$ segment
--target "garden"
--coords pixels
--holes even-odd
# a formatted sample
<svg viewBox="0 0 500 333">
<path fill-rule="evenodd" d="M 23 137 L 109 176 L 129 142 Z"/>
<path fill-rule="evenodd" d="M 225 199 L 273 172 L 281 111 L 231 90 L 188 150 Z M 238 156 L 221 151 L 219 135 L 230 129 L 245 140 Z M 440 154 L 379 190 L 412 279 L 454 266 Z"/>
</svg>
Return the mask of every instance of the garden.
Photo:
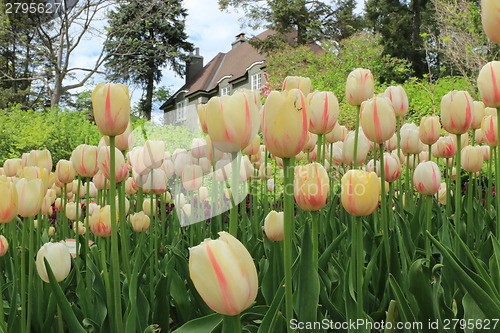
<svg viewBox="0 0 500 333">
<path fill-rule="evenodd" d="M 98 83 L 91 95 L 93 121 L 88 120 L 85 112 L 1 110 L 0 227 L 0 332 L 330 332 L 500 332 L 500 194 L 500 151 L 498 145 L 500 94 L 500 61 L 484 63 L 476 78 L 477 93 L 451 89 L 441 94 L 429 113 L 408 117 L 416 88 L 409 81 L 401 85 L 382 84 L 368 68 L 355 68 L 338 83 L 346 99 L 339 102 L 337 91 L 319 90 L 321 86 L 306 76 L 286 76 L 278 83 L 268 81 L 264 93 L 239 89 L 230 95 L 214 97 L 197 108 L 201 133 L 155 124 L 132 117 L 128 86 L 118 83 Z M 483 27 L 490 41 L 500 43 L 499 11 L 496 6 L 483 11 Z"/>
</svg>

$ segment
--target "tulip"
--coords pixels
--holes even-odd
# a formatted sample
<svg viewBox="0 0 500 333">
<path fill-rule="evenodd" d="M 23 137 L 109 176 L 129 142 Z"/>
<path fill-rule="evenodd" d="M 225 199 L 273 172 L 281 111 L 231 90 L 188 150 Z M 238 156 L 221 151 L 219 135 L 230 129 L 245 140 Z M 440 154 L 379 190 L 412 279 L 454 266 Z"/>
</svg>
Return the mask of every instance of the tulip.
<svg viewBox="0 0 500 333">
<path fill-rule="evenodd" d="M 248 146 L 244 148 L 244 153 L 247 155 L 253 155 L 259 152 L 260 144 L 261 137 L 257 134 L 250 142 Z"/>
<path fill-rule="evenodd" d="M 471 126 L 472 120 L 472 99 L 467 91 L 458 91 L 454 90 L 442 97 L 441 104 L 441 121 L 444 129 L 448 132 L 454 134 L 461 134 L 466 133 Z"/>
<path fill-rule="evenodd" d="M 23 178 L 16 183 L 16 188 L 18 196 L 18 214 L 23 217 L 34 217 L 40 210 L 44 195 L 43 182 L 39 179 L 27 180 L 29 179 Z"/>
<path fill-rule="evenodd" d="M 445 182 L 442 182 L 439 187 L 439 189 L 437 194 L 437 198 L 439 202 L 443 205 L 446 205 L 447 201 L 447 186 Z"/>
<path fill-rule="evenodd" d="M 191 215 L 191 211 L 192 207 L 191 204 L 184 204 L 182 207 L 182 211 L 185 216 L 189 218 Z"/>
<path fill-rule="evenodd" d="M 397 137 L 396 132 L 390 139 L 385 142 L 385 147 L 387 151 L 393 151 L 397 149 Z"/>
<path fill-rule="evenodd" d="M 115 139 L 115 147 L 121 151 L 125 151 L 130 149 L 133 145 L 134 141 L 134 137 L 130 121 L 129 122 L 125 131 L 121 134 L 116 136 Z M 104 137 L 100 140 L 104 139 L 105 145 L 109 146 L 110 145 L 109 140 L 109 136 L 102 136 Z M 99 149 L 101 146 L 100 144 Z"/>
<path fill-rule="evenodd" d="M 125 132 L 129 123 L 130 111 L 130 99 L 127 86 L 119 83 L 101 83 L 97 85 L 92 94 L 92 102 L 95 122 L 99 130 L 103 135 L 112 136 L 116 136 Z"/>
<path fill-rule="evenodd" d="M 354 152 L 355 132 L 351 131 L 347 135 L 343 143 L 342 148 L 343 163 L 349 165 L 353 165 L 354 157 Z M 356 165 L 362 164 L 366 157 L 368 153 L 370 148 L 368 140 L 364 135 L 360 135 L 358 139 L 357 151 L 356 156 Z"/>
<path fill-rule="evenodd" d="M 212 97 L 207 104 L 207 123 L 208 133 L 212 141 L 216 148 L 224 152 L 237 152 L 247 147 L 256 134 L 259 129 L 260 123 L 260 114 L 258 106 L 249 98 L 251 97 L 248 93 L 237 91 L 232 95 L 226 95 L 219 97 Z"/>
<path fill-rule="evenodd" d="M 389 183 L 393 182 L 399 178 L 401 174 L 401 165 L 399 159 L 397 155 L 393 153 L 384 153 L 384 175 L 385 181 L 389 182 Z M 381 172 L 380 171 L 380 167 L 377 167 L 377 176 L 380 176 Z"/>
<path fill-rule="evenodd" d="M 437 151 L 439 155 L 438 157 L 440 157 L 448 159 L 452 158 L 455 154 L 457 149 L 457 147 L 456 143 L 451 136 L 448 136 L 444 137 L 440 137 L 436 143 L 436 149 L 433 151 Z"/>
<path fill-rule="evenodd" d="M 49 283 L 49 279 L 44 262 L 44 258 L 46 259 L 54 275 L 55 279 L 59 282 L 64 280 L 69 274 L 71 267 L 71 258 L 69 250 L 67 246 L 63 243 L 45 243 L 39 250 L 36 257 L 36 267 L 39 275 L 41 279 L 45 282 Z"/>
<path fill-rule="evenodd" d="M 165 151 L 165 142 L 158 140 L 147 140 L 144 145 L 142 150 L 143 156 L 142 162 L 143 160 L 144 166 L 148 169 L 152 169 L 159 168 L 163 163 Z"/>
<path fill-rule="evenodd" d="M 82 209 L 78 209 L 78 218 L 76 214 L 77 203 L 71 202 L 70 202 L 66 204 L 65 210 L 65 214 L 68 219 L 73 221 L 80 218 L 82 213 Z"/>
<path fill-rule="evenodd" d="M 476 129 L 474 134 L 475 142 L 478 144 L 482 144 L 487 142 L 484 133 L 481 128 L 477 129 Z"/>
<path fill-rule="evenodd" d="M 186 152 L 182 152 L 175 156 L 175 158 L 173 162 L 174 164 L 174 171 L 177 176 L 181 177 L 184 169 L 186 165 L 191 163 L 191 155 Z"/>
<path fill-rule="evenodd" d="M 262 121 L 262 130 L 264 142 L 270 153 L 281 158 L 291 158 L 298 154 L 304 147 L 308 139 L 309 120 L 304 96 L 300 90 L 293 89 L 288 91 L 280 92 L 273 91 L 268 96 L 265 104 L 263 108 Z"/>
<path fill-rule="evenodd" d="M 28 167 L 29 165 L 29 153 L 23 153 L 21 157 L 22 163 L 22 167 L 25 168 L 23 167 Z"/>
<path fill-rule="evenodd" d="M 143 181 L 143 189 L 144 193 L 149 193 L 151 190 L 155 194 L 160 194 L 164 193 L 167 189 L 167 180 L 164 170 L 159 168 L 157 169 L 153 169 L 149 175 L 147 181 Z"/>
<path fill-rule="evenodd" d="M 103 190 L 105 185 L 106 179 L 103 172 L 99 171 L 98 172 L 93 178 L 93 183 L 97 190 Z M 109 187 L 109 182 L 107 182 L 107 187 Z M 91 197 L 95 197 L 97 196 L 93 196 Z"/>
<path fill-rule="evenodd" d="M 267 180 L 267 189 L 269 192 L 273 192 L 275 188 L 275 182 L 273 178 Z"/>
<path fill-rule="evenodd" d="M 485 106 L 483 102 L 478 101 L 474 101 L 473 103 L 472 114 L 472 119 L 471 128 L 476 130 L 480 128 L 481 126 L 482 119 L 484 118 L 485 114 Z"/>
<path fill-rule="evenodd" d="M 483 119 L 482 123 L 481 128 L 484 134 L 486 142 L 490 146 L 496 147 L 498 144 L 498 124 L 496 116 L 488 116 Z"/>
<path fill-rule="evenodd" d="M 128 195 L 135 195 L 137 192 L 139 187 L 132 177 L 129 177 L 125 182 L 125 193 Z"/>
<path fill-rule="evenodd" d="M 18 196 L 16 186 L 14 183 L 3 181 L 0 180 L 0 223 L 6 223 L 10 222 L 17 216 L 18 212 Z"/>
<path fill-rule="evenodd" d="M 52 170 L 52 159 L 51 154 L 49 150 L 45 149 L 46 150 L 33 150 L 29 153 L 28 162 L 28 166 L 35 166 L 40 168 L 44 168 L 49 172 L 53 171 Z"/>
<path fill-rule="evenodd" d="M 4 163 L 3 167 L 5 175 L 8 177 L 13 177 L 18 176 L 18 175 L 22 169 L 22 160 L 20 159 L 7 159 Z"/>
<path fill-rule="evenodd" d="M 316 147 L 318 139 L 318 137 L 317 135 L 310 132 L 308 135 L 308 138 L 306 143 L 303 149 L 304 152 L 313 151 Z"/>
<path fill-rule="evenodd" d="M 267 165 L 263 164 L 262 163 L 259 169 L 258 176 L 259 179 L 264 179 L 272 177 L 273 172 L 272 171 L 272 166 L 269 162 Z"/>
<path fill-rule="evenodd" d="M 307 95 L 307 109 L 309 114 L 310 122 L 309 131 L 315 134 L 325 134 L 333 130 L 338 118 L 339 110 L 339 105 L 336 96 L 331 92 L 319 92 L 315 91 Z"/>
<path fill-rule="evenodd" d="M 395 115 L 398 117 L 403 117 L 408 112 L 408 108 L 409 104 L 407 95 L 403 87 L 399 86 L 390 86 L 384 91 L 384 96 L 390 100 L 394 108 Z"/>
<path fill-rule="evenodd" d="M 373 96 L 374 90 L 374 79 L 371 71 L 367 69 L 357 68 L 350 73 L 347 79 L 346 84 L 346 98 L 348 103 L 353 106 L 359 106 L 364 101 L 369 99 Z"/>
<path fill-rule="evenodd" d="M 0 257 L 2 257 L 7 253 L 9 246 L 9 244 L 6 238 L 2 235 L 0 235 Z"/>
<path fill-rule="evenodd" d="M 483 118 L 487 116 L 497 116 L 497 109 L 492 107 L 485 107 L 485 113 Z"/>
<path fill-rule="evenodd" d="M 266 216 L 264 221 L 264 225 L 263 229 L 267 238 L 272 241 L 282 241 L 284 238 L 284 212 L 277 212 L 273 210 Z"/>
<path fill-rule="evenodd" d="M 64 184 L 69 183 L 70 183 L 75 179 L 76 173 L 72 162 L 65 160 L 59 160 L 56 166 L 56 173 L 55 171 L 57 181 Z"/>
<path fill-rule="evenodd" d="M 107 205 L 97 210 L 94 211 L 89 220 L 89 226 L 93 234 L 99 237 L 107 237 L 111 236 L 112 227 L 111 224 L 111 209 L 109 205 Z M 116 220 L 118 224 L 118 212 L 115 212 L 116 216 Z"/>
<path fill-rule="evenodd" d="M 401 135 L 401 148 L 404 154 L 417 154 L 421 152 L 423 148 L 422 142 L 420 140 L 420 133 L 419 129 L 415 124 L 411 123 L 407 123 L 402 126 L 400 131 Z"/>
<path fill-rule="evenodd" d="M 78 223 L 76 222 L 73 223 L 73 231 L 76 233 L 74 234 L 84 235 L 86 233 L 86 229 L 84 225 L 81 221 L 78 221 Z"/>
<path fill-rule="evenodd" d="M 373 172 L 369 172 L 353 169 L 355 170 L 350 170 L 341 178 L 341 201 L 343 206 L 350 215 L 357 216 L 363 216 L 370 215 L 376 208 L 378 204 L 378 199 L 380 194 L 378 176 Z"/>
<path fill-rule="evenodd" d="M 198 117 L 201 129 L 202 129 L 203 133 L 208 134 L 207 121 L 206 122 L 207 114 L 207 105 L 205 104 L 199 104 L 197 109 L 198 113 Z"/>
<path fill-rule="evenodd" d="M 148 215 L 147 215 L 142 211 L 140 211 L 131 216 L 130 217 L 130 222 L 133 228 L 134 232 L 140 232 L 148 230 L 150 225 L 150 219 Z"/>
<path fill-rule="evenodd" d="M 381 97 L 374 97 L 362 103 L 360 111 L 360 123 L 363 129 L 363 132 L 369 140 L 380 144 L 389 139 L 394 135 L 396 128 L 396 119 L 393 106 L 388 99 Z"/>
<path fill-rule="evenodd" d="M 223 152 L 222 152 L 213 145 L 210 136 L 207 136 L 206 139 L 207 144 L 206 155 L 207 153 L 206 157 L 211 161 L 216 161 L 221 159 L 223 155 Z"/>
<path fill-rule="evenodd" d="M 330 132 L 326 134 L 325 138 L 328 143 L 334 143 L 340 141 L 344 141 L 345 138 L 348 132 L 347 128 L 345 126 L 341 126 L 337 121 L 334 127 Z"/>
<path fill-rule="evenodd" d="M 182 173 L 182 183 L 184 188 L 188 191 L 194 191 L 198 190 L 201 186 L 203 181 L 203 172 L 202 168 L 198 165 L 186 165 Z"/>
<path fill-rule="evenodd" d="M 101 207 L 94 202 L 90 202 L 89 205 L 89 216 L 91 216 L 95 211 L 99 211 Z"/>
<path fill-rule="evenodd" d="M 488 161 L 490 159 L 491 155 L 491 151 L 490 146 L 480 146 L 481 149 L 483 153 L 483 159 L 484 161 Z"/>
<path fill-rule="evenodd" d="M 329 177 L 324 167 L 318 163 L 313 163 L 301 166 L 297 166 L 295 169 L 294 186 L 294 197 L 299 207 L 307 211 L 315 211 L 320 209 L 325 205 L 329 190 Z"/>
<path fill-rule="evenodd" d="M 500 3 L 496 0 L 481 0 L 481 15 L 483 28 L 488 38 L 495 43 L 500 44 Z"/>
<path fill-rule="evenodd" d="M 115 149 L 115 179 L 117 183 L 121 182 L 128 178 L 129 171 L 123 155 L 117 148 L 113 148 Z M 100 147 L 98 154 L 98 165 L 99 169 L 109 181 L 111 174 L 110 166 L 111 168 L 110 153 L 110 147 Z"/>
<path fill-rule="evenodd" d="M 429 161 L 420 163 L 414 170 L 413 178 L 414 186 L 418 192 L 424 195 L 432 195 L 436 194 L 439 189 L 441 178 L 440 172 L 439 168 L 435 162 Z"/>
<path fill-rule="evenodd" d="M 200 138 L 193 138 L 191 145 L 191 153 L 194 158 L 199 159 L 206 156 L 206 142 L 204 139 Z"/>
<path fill-rule="evenodd" d="M 284 79 L 282 87 L 283 92 L 284 91 L 289 91 L 293 89 L 299 89 L 306 97 L 312 90 L 312 84 L 310 78 L 304 77 L 292 76 L 288 76 Z"/>
<path fill-rule="evenodd" d="M 153 200 L 153 204 L 152 206 L 153 210 L 151 212 L 151 199 L 149 198 L 145 198 L 147 199 L 144 199 L 142 207 L 145 214 L 151 217 L 152 215 L 156 215 L 157 209 L 156 200 Z"/>
<path fill-rule="evenodd" d="M 483 149 L 479 146 L 465 146 L 461 153 L 461 164 L 463 168 L 467 171 L 472 173 L 479 172 L 482 168 L 484 158 L 483 157 Z"/>
<path fill-rule="evenodd" d="M 439 119 L 439 117 L 435 116 L 424 116 L 421 120 L 419 130 L 419 137 L 421 142 L 427 145 L 431 145 L 435 143 L 440 137 L 441 125 Z"/>
<path fill-rule="evenodd" d="M 199 200 L 201 201 L 205 201 L 208 197 L 209 195 L 208 188 L 204 186 L 201 186 L 198 191 L 199 193 Z"/>
<path fill-rule="evenodd" d="M 252 258 L 247 249 L 234 237 L 228 233 L 224 232 L 219 232 L 219 239 L 215 240 L 207 239 L 197 246 L 190 248 L 189 265 L 190 276 L 196 289 L 205 302 L 212 310 L 225 315 L 233 316 L 238 314 L 253 304 L 258 291 L 258 281 L 257 272 Z"/>
<path fill-rule="evenodd" d="M 93 177 L 98 171 L 98 165 L 97 161 L 98 157 L 98 150 L 96 146 L 92 146 L 84 144 L 77 146 L 71 155 L 70 161 L 72 162 L 75 172 L 79 175 L 83 177 Z"/>
<path fill-rule="evenodd" d="M 50 226 L 47 231 L 47 235 L 50 237 L 53 237 L 54 236 L 56 229 L 55 231 L 55 227 L 51 226 Z"/>
</svg>

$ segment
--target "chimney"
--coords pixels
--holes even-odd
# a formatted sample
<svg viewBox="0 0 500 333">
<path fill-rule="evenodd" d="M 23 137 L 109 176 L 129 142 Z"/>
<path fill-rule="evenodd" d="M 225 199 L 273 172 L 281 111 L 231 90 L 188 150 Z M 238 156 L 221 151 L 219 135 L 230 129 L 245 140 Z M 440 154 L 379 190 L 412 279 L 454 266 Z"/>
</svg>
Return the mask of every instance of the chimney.
<svg viewBox="0 0 500 333">
<path fill-rule="evenodd" d="M 199 72 L 203 67 L 203 57 L 199 55 L 199 48 L 197 47 L 194 54 L 191 52 L 189 56 L 190 56 L 190 60 L 187 62 L 186 67 L 186 83 L 190 82 Z"/>
<path fill-rule="evenodd" d="M 245 33 L 240 33 L 234 37 L 236 38 L 231 44 L 233 49 L 239 45 L 247 41 L 248 40 L 245 36 Z"/>
</svg>

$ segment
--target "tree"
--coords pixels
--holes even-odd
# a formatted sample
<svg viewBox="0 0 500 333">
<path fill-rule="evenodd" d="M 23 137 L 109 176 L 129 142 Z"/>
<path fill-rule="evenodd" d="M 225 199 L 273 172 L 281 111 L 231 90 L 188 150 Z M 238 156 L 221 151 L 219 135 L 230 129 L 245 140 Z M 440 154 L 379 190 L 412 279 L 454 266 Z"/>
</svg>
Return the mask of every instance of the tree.
<svg viewBox="0 0 500 333">
<path fill-rule="evenodd" d="M 105 44 L 105 50 L 111 53 L 105 65 L 108 76 L 111 80 L 120 81 L 140 86 L 146 91 L 141 103 L 144 116 L 149 120 L 151 116 L 154 88 L 154 84 L 159 82 L 162 76 L 161 69 L 168 64 L 177 74 L 184 75 L 184 63 L 189 60 L 188 52 L 193 50 L 192 44 L 187 41 L 187 35 L 185 31 L 185 23 L 186 11 L 182 6 L 182 0 L 164 0 L 146 1 L 135 0 L 131 1 L 120 1 L 119 6 L 109 14 L 109 38 Z"/>
<path fill-rule="evenodd" d="M 297 32 L 297 44 L 300 45 L 325 39 L 331 39 L 340 40 L 350 36 L 362 27 L 362 21 L 360 17 L 354 14 L 354 9 L 356 5 L 355 0 L 336 0 L 334 4 L 328 4 L 323 1 L 315 0 L 271 0 L 267 1 L 245 0 L 219 0 L 219 6 L 221 10 L 229 10 L 230 8 L 241 9 L 245 12 L 245 18 L 244 25 L 248 26 L 254 29 L 265 28 L 276 30 L 281 35 L 288 33 L 294 28 Z"/>
</svg>

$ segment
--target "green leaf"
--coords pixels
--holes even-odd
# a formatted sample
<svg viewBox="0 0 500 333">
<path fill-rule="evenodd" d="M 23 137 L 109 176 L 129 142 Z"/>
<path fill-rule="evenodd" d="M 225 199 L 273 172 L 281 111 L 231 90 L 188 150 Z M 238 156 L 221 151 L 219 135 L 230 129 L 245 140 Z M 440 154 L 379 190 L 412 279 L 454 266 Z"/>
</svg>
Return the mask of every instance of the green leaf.
<svg viewBox="0 0 500 333">
<path fill-rule="evenodd" d="M 265 315 L 259 328 L 259 333 L 275 332 L 275 328 L 274 326 L 277 320 L 279 312 L 279 308 L 284 299 L 285 289 L 283 285 L 284 283 L 284 279 L 280 282 L 280 287 L 277 291 L 269 309 Z"/>
<path fill-rule="evenodd" d="M 415 317 L 411 309 L 411 306 L 404 294 L 399 285 L 392 274 L 389 274 L 389 283 L 392 290 L 395 295 L 396 300 L 399 312 L 401 315 L 402 321 L 409 322 L 416 322 Z"/>
<path fill-rule="evenodd" d="M 415 298 L 419 307 L 421 315 L 419 317 L 425 322 L 434 321 L 436 312 L 434 308 L 433 295 L 430 278 L 431 276 L 430 268 L 428 267 L 429 263 L 423 259 L 418 259 L 411 265 L 408 277 L 409 277 L 409 289 Z"/>
<path fill-rule="evenodd" d="M 204 332 L 208 333 L 212 332 L 220 326 L 221 326 L 223 319 L 223 315 L 218 313 L 214 313 L 207 316 L 195 319 L 192 320 L 186 323 L 182 326 L 174 331 L 173 333 L 195 333 Z"/>
</svg>

